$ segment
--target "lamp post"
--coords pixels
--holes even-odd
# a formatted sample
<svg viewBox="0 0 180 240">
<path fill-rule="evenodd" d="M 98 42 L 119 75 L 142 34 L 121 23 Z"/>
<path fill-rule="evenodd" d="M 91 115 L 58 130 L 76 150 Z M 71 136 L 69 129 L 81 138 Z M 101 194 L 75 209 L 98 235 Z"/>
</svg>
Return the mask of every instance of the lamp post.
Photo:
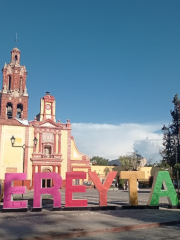
<svg viewBox="0 0 180 240">
<path fill-rule="evenodd" d="M 178 163 L 177 158 L 177 150 L 179 137 L 179 133 L 175 135 L 174 134 L 173 138 L 175 146 L 175 155 L 176 165 Z M 168 128 L 164 125 L 162 129 L 161 129 L 164 135 L 166 135 L 170 133 L 169 128 Z M 177 181 L 178 193 L 179 195 L 179 172 L 177 169 Z"/>
<path fill-rule="evenodd" d="M 28 146 L 24 144 L 20 146 L 14 146 L 15 142 L 15 138 L 16 139 L 13 135 L 10 140 L 11 140 L 12 147 L 19 147 L 23 148 L 23 172 L 24 174 L 24 169 L 25 155 L 25 149 L 28 148 L 32 148 L 36 147 L 38 139 L 35 137 L 33 141 L 34 142 L 34 146 Z M 22 180 L 22 186 L 24 186 L 24 180 Z M 23 199 L 23 195 L 22 193 L 22 197 Z"/>
</svg>

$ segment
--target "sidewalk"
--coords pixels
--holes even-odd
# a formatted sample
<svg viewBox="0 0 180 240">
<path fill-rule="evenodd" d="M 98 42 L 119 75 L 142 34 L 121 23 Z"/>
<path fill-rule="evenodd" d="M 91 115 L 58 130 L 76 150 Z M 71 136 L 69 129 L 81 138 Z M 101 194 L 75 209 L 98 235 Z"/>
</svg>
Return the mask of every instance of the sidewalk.
<svg viewBox="0 0 180 240">
<path fill-rule="evenodd" d="M 145 209 L 147 210 L 121 210 L 99 211 L 85 211 L 55 212 L 44 210 L 38 213 L 29 212 L 25 213 L 0 213 L 0 239 L 5 240 L 33 240 L 66 239 L 80 237 L 80 239 L 97 239 L 106 233 L 108 237 L 108 233 L 121 232 L 139 229 L 149 229 L 154 227 L 158 227 L 164 224 L 167 225 L 180 223 L 180 210 L 176 209 L 172 210 L 168 209 L 151 210 Z"/>
</svg>

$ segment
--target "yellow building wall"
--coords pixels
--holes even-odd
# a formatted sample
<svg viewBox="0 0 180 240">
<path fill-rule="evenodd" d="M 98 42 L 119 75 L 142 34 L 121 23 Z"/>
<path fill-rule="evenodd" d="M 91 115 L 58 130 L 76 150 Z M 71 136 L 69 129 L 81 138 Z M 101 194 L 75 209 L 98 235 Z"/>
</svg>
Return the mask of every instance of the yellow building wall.
<svg viewBox="0 0 180 240">
<path fill-rule="evenodd" d="M 149 177 L 151 176 L 155 176 L 154 175 L 156 171 L 160 171 L 160 168 L 156 167 L 142 167 L 138 170 L 140 171 L 144 171 L 145 173 L 145 179 L 137 179 L 140 181 L 149 181 Z M 91 171 L 94 172 L 94 171 L 100 176 L 98 177 L 104 178 L 106 177 L 104 171 L 104 170 L 106 167 L 109 168 L 109 169 L 111 172 L 114 167 L 115 166 L 100 166 L 92 165 L 91 167 Z M 120 167 L 120 171 L 124 171 L 122 167 Z"/>
<path fill-rule="evenodd" d="M 106 178 L 106 176 L 105 171 L 104 173 L 105 168 L 109 168 L 109 169 L 111 172 L 114 167 L 115 166 L 102 166 L 92 165 L 91 167 L 91 171 L 94 172 L 96 172 L 99 177 L 102 178 Z"/>
<path fill-rule="evenodd" d="M 84 181 L 88 181 L 88 167 L 85 166 L 87 166 L 84 162 L 83 164 L 82 156 L 86 154 L 81 153 L 79 150 L 78 150 L 75 142 L 74 139 L 71 139 L 71 159 L 72 161 L 71 166 L 76 166 L 73 169 L 73 171 L 81 171 L 86 172 L 86 179 L 85 177 Z M 82 164 L 81 162 L 75 163 L 73 163 L 73 159 L 74 160 L 82 161 Z M 80 184 L 82 184 L 82 178 L 80 181 Z M 79 168 L 77 167 L 82 167 L 83 165 L 83 168 Z"/>
<path fill-rule="evenodd" d="M 1 143 L 0 162 L 0 178 L 3 179 L 4 179 L 7 167 L 13 169 L 11 168 L 17 169 L 17 174 L 19 171 L 19 173 L 23 172 L 23 151 L 22 147 L 12 147 L 10 138 L 13 136 L 16 138 L 14 146 L 20 146 L 24 144 L 25 142 L 25 127 L 13 126 L 9 126 L 5 125 L 3 126 L 2 127 Z"/>
<path fill-rule="evenodd" d="M 81 153 L 77 148 L 74 140 L 72 138 L 71 141 L 71 159 L 74 160 L 82 160 L 82 156 L 86 154 Z"/>
<path fill-rule="evenodd" d="M 4 125 L 2 128 L 1 142 L 0 161 L 0 179 L 4 179 L 6 171 L 6 168 L 11 168 L 17 169 L 17 173 L 23 173 L 23 147 L 12 147 L 10 139 L 13 135 L 16 138 L 14 146 L 22 146 L 25 142 L 25 137 L 26 127 L 22 126 L 13 126 Z M 68 130 L 61 130 L 61 152 L 63 161 L 61 163 L 61 173 L 62 179 L 66 179 L 67 165 L 67 157 L 68 135 Z M 71 140 L 71 160 L 82 160 L 83 153 L 79 152 L 75 144 L 74 140 Z M 28 148 L 28 163 L 27 161 L 28 166 L 27 179 L 32 181 L 32 162 L 30 159 L 32 158 L 33 148 Z M 29 131 L 29 135 L 28 146 L 33 146 L 34 132 L 34 127 L 28 127 Z M 88 172 L 88 168 L 78 168 L 78 166 L 86 166 L 86 164 L 80 163 L 75 163 L 71 165 L 76 167 L 73 171 L 83 171 Z M 56 141 L 56 154 L 58 151 L 58 135 Z M 37 153 L 39 150 L 39 141 L 37 143 Z M 37 139 L 39 140 L 39 134 L 37 134 Z M 87 174 L 86 180 L 88 180 L 88 176 Z M 36 173 L 38 170 L 36 168 Z"/>
</svg>

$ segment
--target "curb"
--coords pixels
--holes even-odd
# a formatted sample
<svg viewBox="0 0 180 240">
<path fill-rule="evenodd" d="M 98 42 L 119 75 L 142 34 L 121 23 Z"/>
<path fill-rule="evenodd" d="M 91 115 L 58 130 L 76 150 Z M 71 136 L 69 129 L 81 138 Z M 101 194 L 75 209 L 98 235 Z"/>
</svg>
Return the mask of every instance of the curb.
<svg viewBox="0 0 180 240">
<path fill-rule="evenodd" d="M 65 207 L 65 206 L 57 208 L 39 208 L 34 208 L 10 209 L 1 209 L 0 211 L 1 213 L 18 212 L 42 212 L 43 209 L 45 209 L 51 211 L 100 211 L 115 210 L 119 210 L 144 209 L 150 209 L 154 210 L 155 209 L 159 209 L 159 205 L 155 206 L 145 205 L 126 205 L 120 206 L 114 205 L 110 205 L 108 206 L 96 206 L 78 207 Z M 170 206 L 167 208 L 172 208 L 176 209 L 179 207 L 175 206 Z"/>
<path fill-rule="evenodd" d="M 27 238 L 23 238 L 22 236 L 21 240 L 44 240 L 61 239 L 68 239 L 80 237 L 85 237 L 95 235 L 97 234 L 114 233 L 120 232 L 137 230 L 144 229 L 156 228 L 166 226 L 175 225 L 180 224 L 180 220 L 177 221 L 161 222 L 160 223 L 156 222 L 157 223 L 142 224 L 127 226 L 116 227 L 101 229 L 99 230 L 83 231 L 83 229 L 78 229 L 77 231 L 75 230 L 77 229 L 70 230 L 72 231 L 76 231 L 76 232 L 74 233 L 61 233 L 63 234 L 57 233 L 58 234 L 54 233 L 53 235 L 46 235 L 40 236 L 38 235 L 33 237 Z"/>
</svg>

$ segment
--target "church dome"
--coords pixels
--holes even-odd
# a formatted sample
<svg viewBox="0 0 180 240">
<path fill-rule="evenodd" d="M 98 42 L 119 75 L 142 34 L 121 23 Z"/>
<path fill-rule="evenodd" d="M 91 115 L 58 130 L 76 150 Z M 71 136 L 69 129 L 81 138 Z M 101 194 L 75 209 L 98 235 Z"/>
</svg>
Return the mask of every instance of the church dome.
<svg viewBox="0 0 180 240">
<path fill-rule="evenodd" d="M 12 52 L 13 51 L 16 51 L 20 52 L 20 51 L 17 47 L 13 48 Z"/>
</svg>

